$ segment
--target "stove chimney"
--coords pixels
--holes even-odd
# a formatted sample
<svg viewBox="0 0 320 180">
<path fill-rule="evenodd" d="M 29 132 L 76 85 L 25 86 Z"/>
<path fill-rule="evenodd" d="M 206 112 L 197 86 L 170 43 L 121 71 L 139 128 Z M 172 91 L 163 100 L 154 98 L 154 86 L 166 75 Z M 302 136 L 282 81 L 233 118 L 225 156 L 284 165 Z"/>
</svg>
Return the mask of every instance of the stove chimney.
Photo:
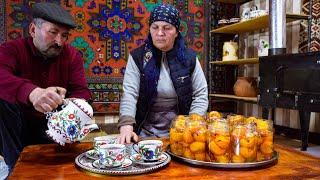
<svg viewBox="0 0 320 180">
<path fill-rule="evenodd" d="M 285 54 L 286 52 L 286 0 L 269 0 L 269 39 L 270 45 L 268 54 L 270 55 Z"/>
</svg>

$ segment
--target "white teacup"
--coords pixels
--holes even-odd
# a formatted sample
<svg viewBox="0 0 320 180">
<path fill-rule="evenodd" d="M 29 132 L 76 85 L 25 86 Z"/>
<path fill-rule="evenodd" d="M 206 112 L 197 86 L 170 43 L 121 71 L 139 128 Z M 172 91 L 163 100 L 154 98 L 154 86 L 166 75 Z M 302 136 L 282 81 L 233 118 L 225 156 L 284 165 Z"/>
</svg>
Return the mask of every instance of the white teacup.
<svg viewBox="0 0 320 180">
<path fill-rule="evenodd" d="M 99 154 L 99 164 L 100 164 L 107 167 L 114 167 L 121 166 L 123 162 L 125 159 L 125 152 L 126 148 L 125 145 L 121 144 L 103 144 L 105 145 L 101 145 L 98 150 Z"/>
<path fill-rule="evenodd" d="M 101 145 L 110 144 L 116 144 L 117 140 L 117 137 L 113 136 L 98 136 L 100 137 L 96 137 L 93 139 L 93 143 L 94 151 L 97 155 L 98 153 L 98 151 Z"/>
<path fill-rule="evenodd" d="M 146 161 L 157 161 L 161 155 L 162 154 L 162 150 L 163 142 L 160 140 L 145 140 L 138 142 L 138 144 L 134 144 L 133 149 L 142 156 L 142 159 Z M 137 147 L 138 145 L 138 149 Z"/>
</svg>

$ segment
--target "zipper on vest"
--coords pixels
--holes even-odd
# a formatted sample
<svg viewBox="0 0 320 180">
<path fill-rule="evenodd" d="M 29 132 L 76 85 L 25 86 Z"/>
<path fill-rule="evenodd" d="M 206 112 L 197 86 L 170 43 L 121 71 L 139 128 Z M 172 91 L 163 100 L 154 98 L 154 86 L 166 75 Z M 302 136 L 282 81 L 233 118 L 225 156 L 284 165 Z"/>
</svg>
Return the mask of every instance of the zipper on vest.
<svg viewBox="0 0 320 180">
<path fill-rule="evenodd" d="M 188 78 L 190 76 L 188 75 L 186 76 L 182 76 L 177 78 L 177 80 L 181 82 L 182 83 L 184 83 L 184 79 Z"/>
<path fill-rule="evenodd" d="M 166 57 L 167 52 L 166 54 L 166 52 L 162 52 L 162 59 L 161 57 L 162 63 L 165 63 Z M 179 98 L 177 93 L 177 99 L 176 97 L 177 101 L 176 105 L 177 109 L 177 115 L 179 115 Z M 184 79 L 183 77 L 182 82 Z"/>
<path fill-rule="evenodd" d="M 176 103 L 177 109 L 177 115 L 179 115 L 179 99 L 178 94 L 176 100 L 177 98 L 177 105 Z"/>
<path fill-rule="evenodd" d="M 166 58 L 166 52 L 162 52 L 162 58 L 161 59 L 162 63 L 164 63 Z"/>
<path fill-rule="evenodd" d="M 143 119 L 140 124 L 137 128 L 137 133 L 140 134 L 143 124 L 145 123 L 149 114 L 149 111 L 151 110 L 148 110 L 145 115 L 145 117 L 143 117 Z"/>
</svg>

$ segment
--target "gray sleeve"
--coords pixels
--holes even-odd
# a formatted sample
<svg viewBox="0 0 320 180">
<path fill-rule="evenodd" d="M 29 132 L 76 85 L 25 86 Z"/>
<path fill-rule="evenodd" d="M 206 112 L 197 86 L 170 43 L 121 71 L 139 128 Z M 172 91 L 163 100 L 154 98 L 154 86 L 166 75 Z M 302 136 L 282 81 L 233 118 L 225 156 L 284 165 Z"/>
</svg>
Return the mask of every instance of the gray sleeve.
<svg viewBox="0 0 320 180">
<path fill-rule="evenodd" d="M 119 124 L 124 125 L 130 124 L 134 124 L 135 122 L 134 118 L 136 114 L 136 108 L 137 100 L 139 95 L 140 81 L 140 72 L 131 55 L 129 54 L 128 60 L 125 72 L 123 83 L 123 93 L 120 104 L 120 115 Z M 130 117 L 131 121 L 129 123 L 128 121 L 128 117 Z M 124 121 L 126 122 L 121 122 Z"/>
<path fill-rule="evenodd" d="M 193 99 L 190 110 L 189 114 L 196 113 L 203 116 L 206 115 L 207 110 L 208 106 L 208 91 L 207 82 L 203 71 L 202 70 L 201 65 L 198 59 L 196 59 L 196 63 L 194 71 L 191 78 L 193 78 L 192 79 Z"/>
</svg>

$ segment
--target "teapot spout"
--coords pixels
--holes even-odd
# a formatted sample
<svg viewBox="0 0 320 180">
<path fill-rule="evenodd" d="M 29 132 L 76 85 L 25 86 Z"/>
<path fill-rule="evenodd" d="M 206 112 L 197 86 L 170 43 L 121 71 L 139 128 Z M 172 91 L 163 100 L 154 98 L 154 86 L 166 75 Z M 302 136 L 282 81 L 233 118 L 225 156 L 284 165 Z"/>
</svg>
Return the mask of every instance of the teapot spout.
<svg viewBox="0 0 320 180">
<path fill-rule="evenodd" d="M 99 129 L 98 125 L 96 124 L 88 124 L 90 125 L 85 125 L 81 130 L 81 132 L 78 138 L 79 142 L 81 140 L 93 130 L 98 129 Z"/>
</svg>

